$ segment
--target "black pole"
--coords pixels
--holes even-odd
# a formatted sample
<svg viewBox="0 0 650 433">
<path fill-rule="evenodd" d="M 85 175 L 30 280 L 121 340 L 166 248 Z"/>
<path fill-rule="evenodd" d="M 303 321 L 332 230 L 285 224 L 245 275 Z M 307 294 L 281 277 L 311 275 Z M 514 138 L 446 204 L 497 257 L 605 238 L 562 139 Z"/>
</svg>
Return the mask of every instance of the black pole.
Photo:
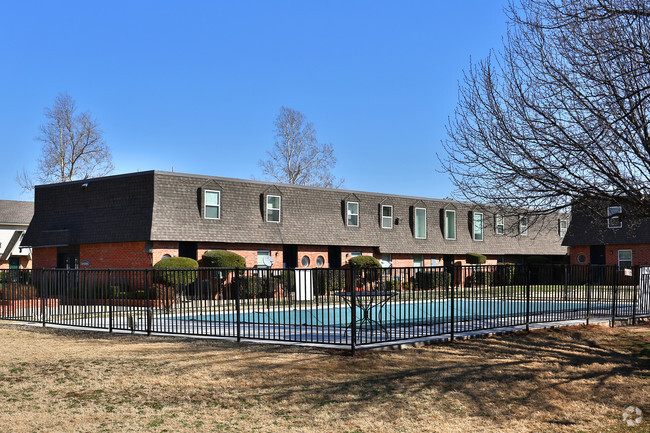
<svg viewBox="0 0 650 433">
<path fill-rule="evenodd" d="M 455 292 L 456 268 L 452 265 L 451 269 L 450 288 L 450 296 L 451 300 L 450 305 L 450 319 L 451 323 L 450 338 L 450 342 L 454 342 L 455 328 Z"/>
<path fill-rule="evenodd" d="M 357 270 L 353 267 L 351 271 L 352 274 L 350 292 L 351 290 L 351 303 L 350 301 L 351 309 L 351 355 L 355 356 L 356 346 L 357 329 L 356 324 L 356 278 Z"/>
<path fill-rule="evenodd" d="M 586 324 L 589 325 L 590 323 L 591 301 L 592 279 L 592 266 L 590 262 L 587 266 L 588 275 L 587 278 L 587 309 Z"/>
<path fill-rule="evenodd" d="M 114 296 L 113 291 L 112 276 L 112 272 L 110 268 L 108 271 L 108 279 L 109 285 L 108 283 L 109 307 L 109 333 L 113 333 L 113 298 Z"/>
<path fill-rule="evenodd" d="M 614 273 L 613 291 L 612 296 L 612 316 L 611 327 L 615 327 L 616 307 L 617 290 L 618 270 L 615 264 L 613 269 Z"/>
<path fill-rule="evenodd" d="M 240 342 L 241 340 L 241 330 L 240 307 L 240 299 L 241 293 L 240 282 L 239 267 L 235 271 L 235 282 L 236 300 L 237 334 L 237 341 Z"/>
<path fill-rule="evenodd" d="M 530 333 L 530 306 L 531 278 L 531 271 L 529 266 L 527 266 L 526 279 L 526 331 Z"/>
<path fill-rule="evenodd" d="M 42 326 L 45 327 L 46 325 L 46 315 L 45 294 L 46 291 L 45 286 L 45 270 L 41 268 L 40 274 L 41 272 L 41 288 L 40 292 L 41 296 L 42 320 Z"/>
</svg>

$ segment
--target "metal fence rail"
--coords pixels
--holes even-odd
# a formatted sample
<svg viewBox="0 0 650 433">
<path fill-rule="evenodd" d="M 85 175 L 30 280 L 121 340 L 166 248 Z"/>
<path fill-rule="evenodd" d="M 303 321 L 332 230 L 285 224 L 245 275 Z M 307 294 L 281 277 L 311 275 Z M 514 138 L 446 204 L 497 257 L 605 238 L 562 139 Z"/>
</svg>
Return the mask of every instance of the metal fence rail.
<svg viewBox="0 0 650 433">
<path fill-rule="evenodd" d="M 577 265 L 483 265 L 447 267 L 363 269 L 219 269 L 215 268 L 183 269 L 66 269 L 0 270 L 0 319 L 124 331 L 175 334 L 334 345 L 355 349 L 361 346 L 445 335 L 452 337 L 459 333 L 561 321 L 577 320 L 633 318 L 650 315 L 650 268 L 619 269 L 615 266 Z"/>
</svg>

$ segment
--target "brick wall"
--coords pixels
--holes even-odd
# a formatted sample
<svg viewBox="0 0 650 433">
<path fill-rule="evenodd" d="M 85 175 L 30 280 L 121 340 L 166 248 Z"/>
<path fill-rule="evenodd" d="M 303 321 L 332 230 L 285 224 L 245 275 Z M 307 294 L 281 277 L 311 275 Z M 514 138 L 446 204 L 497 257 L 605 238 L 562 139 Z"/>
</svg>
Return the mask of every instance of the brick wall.
<svg viewBox="0 0 650 433">
<path fill-rule="evenodd" d="M 20 258 L 20 268 L 23 269 L 31 269 L 32 267 L 32 260 L 28 257 L 30 256 L 19 256 Z M 9 260 L 6 261 L 0 260 L 0 269 L 9 269 L 10 263 L 9 265 Z"/>
<path fill-rule="evenodd" d="M 200 260 L 203 254 L 208 251 L 218 249 L 230 251 L 240 255 L 244 257 L 246 261 L 246 267 L 255 267 L 257 264 L 257 252 L 261 250 L 269 251 L 274 261 L 272 268 L 283 268 L 283 246 L 274 244 L 239 244 L 217 243 L 199 243 L 197 249 L 197 256 Z"/>
<path fill-rule="evenodd" d="M 322 257 L 324 263 L 322 267 L 329 267 L 328 258 L 328 250 L 327 246 L 298 246 L 298 267 L 302 269 L 302 260 L 304 256 L 308 257 L 309 261 L 309 265 L 304 267 L 311 268 L 315 268 L 320 266 L 317 265 L 318 257 Z"/>
<path fill-rule="evenodd" d="M 51 268 L 56 267 L 57 263 L 57 247 L 47 247 L 45 248 L 32 248 L 32 265 L 34 269 L 47 268 Z"/>
<path fill-rule="evenodd" d="M 615 245 L 605 245 L 605 257 L 607 265 L 618 265 L 618 250 L 632 250 L 632 263 L 634 266 L 638 265 L 643 266 L 650 265 L 650 244 L 619 244 Z M 571 246 L 569 252 L 571 264 L 579 264 L 577 257 L 581 254 L 585 255 L 586 261 L 582 264 L 587 264 L 591 263 L 590 252 L 590 246 Z"/>
<path fill-rule="evenodd" d="M 157 241 L 152 243 L 153 251 L 152 255 L 153 259 L 153 263 L 155 264 L 162 259 L 164 255 L 168 255 L 171 257 L 178 257 L 179 243 L 177 242 L 163 242 Z"/>
<path fill-rule="evenodd" d="M 152 255 L 145 252 L 145 242 L 122 242 L 120 243 L 112 243 L 88 244 L 80 245 L 79 257 L 80 263 L 88 260 L 88 268 L 150 268 L 152 265 Z M 83 269 L 87 266 L 81 266 Z"/>
</svg>

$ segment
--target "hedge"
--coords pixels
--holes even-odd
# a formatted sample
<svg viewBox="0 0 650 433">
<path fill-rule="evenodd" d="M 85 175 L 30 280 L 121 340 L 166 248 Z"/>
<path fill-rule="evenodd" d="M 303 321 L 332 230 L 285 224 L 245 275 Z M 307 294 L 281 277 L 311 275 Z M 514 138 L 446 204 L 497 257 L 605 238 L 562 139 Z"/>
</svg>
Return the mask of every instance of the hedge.
<svg viewBox="0 0 650 433">
<path fill-rule="evenodd" d="M 420 290 L 430 289 L 440 287 L 447 287 L 451 280 L 451 276 L 450 272 L 446 271 L 436 270 L 422 270 L 415 275 L 415 279 L 417 286 Z"/>
<path fill-rule="evenodd" d="M 371 268 L 382 268 L 381 264 L 378 260 L 371 256 L 356 256 L 348 259 L 348 266 L 352 268 L 362 268 L 366 269 Z"/>
<path fill-rule="evenodd" d="M 162 259 L 154 265 L 155 273 L 154 280 L 159 283 L 173 286 L 182 285 L 188 285 L 194 282 L 197 277 L 198 262 L 194 259 L 182 257 L 171 257 Z M 187 268 L 187 271 L 182 270 Z"/>
<path fill-rule="evenodd" d="M 244 257 L 236 253 L 224 250 L 212 250 L 203 254 L 202 259 L 202 266 L 206 267 L 227 268 L 246 268 L 246 261 Z"/>
<path fill-rule="evenodd" d="M 474 265 L 478 265 L 486 263 L 486 256 L 481 254 L 475 253 L 467 253 L 466 256 L 466 263 L 469 264 Z"/>
</svg>

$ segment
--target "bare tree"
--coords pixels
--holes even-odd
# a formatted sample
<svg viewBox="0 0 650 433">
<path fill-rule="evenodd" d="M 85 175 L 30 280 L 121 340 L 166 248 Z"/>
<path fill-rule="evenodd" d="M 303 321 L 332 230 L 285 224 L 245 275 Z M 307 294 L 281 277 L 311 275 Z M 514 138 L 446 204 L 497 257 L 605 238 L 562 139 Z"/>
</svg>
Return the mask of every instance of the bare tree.
<svg viewBox="0 0 650 433">
<path fill-rule="evenodd" d="M 266 176 L 281 182 L 292 184 L 328 187 L 340 187 L 345 179 L 336 179 L 331 172 L 336 163 L 332 145 L 318 142 L 313 124 L 306 121 L 305 117 L 301 112 L 281 106 L 280 112 L 274 123 L 276 140 L 272 150 L 267 152 L 269 158 L 264 161 L 260 159 L 259 164 Z"/>
<path fill-rule="evenodd" d="M 440 160 L 464 198 L 476 203 L 490 203 L 519 212 L 526 208 L 531 215 L 541 215 L 569 208 L 574 200 L 601 202 L 624 198 L 629 210 L 640 216 L 649 216 L 650 169 L 650 6 L 646 0 L 521 0 L 520 5 L 511 4 L 507 10 L 510 22 L 503 50 L 470 67 L 460 86 L 458 106 L 447 127 L 448 139 L 442 142 L 447 154 Z"/>
<path fill-rule="evenodd" d="M 113 170 L 112 157 L 108 148 L 103 139 L 103 132 L 96 121 L 88 111 L 76 115 L 76 102 L 66 93 L 61 93 L 56 98 L 52 107 L 45 109 L 46 124 L 40 126 L 40 135 L 36 138 L 43 143 L 42 151 L 35 174 L 31 177 L 24 168 L 17 176 L 16 181 L 25 189 L 32 189 L 35 181 L 42 183 L 63 182 L 108 174 Z"/>
</svg>

